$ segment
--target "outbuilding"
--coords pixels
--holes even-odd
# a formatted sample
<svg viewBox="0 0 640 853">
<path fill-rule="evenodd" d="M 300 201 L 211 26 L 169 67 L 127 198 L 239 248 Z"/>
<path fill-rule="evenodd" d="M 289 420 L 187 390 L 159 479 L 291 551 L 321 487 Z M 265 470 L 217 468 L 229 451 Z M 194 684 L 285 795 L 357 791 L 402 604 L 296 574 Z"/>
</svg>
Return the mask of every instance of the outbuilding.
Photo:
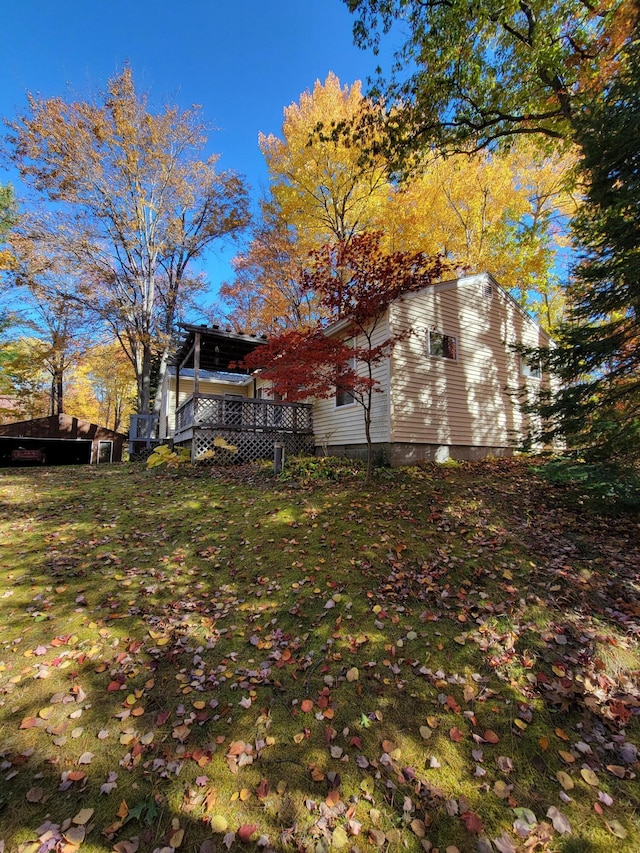
<svg viewBox="0 0 640 853">
<path fill-rule="evenodd" d="M 5 424 L 0 424 L 0 465 L 63 465 L 120 462 L 126 436 L 107 428 L 64 414 Z"/>
</svg>

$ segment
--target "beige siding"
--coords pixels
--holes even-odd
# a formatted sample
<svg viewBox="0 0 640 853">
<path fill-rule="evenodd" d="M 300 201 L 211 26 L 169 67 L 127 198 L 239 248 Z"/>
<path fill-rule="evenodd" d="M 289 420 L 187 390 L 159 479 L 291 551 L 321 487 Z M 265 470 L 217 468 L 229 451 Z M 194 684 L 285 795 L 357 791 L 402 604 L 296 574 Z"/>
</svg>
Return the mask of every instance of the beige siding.
<svg viewBox="0 0 640 853">
<path fill-rule="evenodd" d="M 314 401 L 313 412 L 314 435 L 318 446 L 362 444 L 366 441 L 363 408 L 357 403 L 336 408 L 335 394 L 327 399 Z M 374 367 L 374 378 L 378 381 L 381 391 L 374 393 L 372 408 L 372 423 L 371 431 L 373 443 L 388 442 L 390 433 L 389 422 L 389 360 L 385 359 Z M 377 346 L 388 337 L 388 324 L 386 316 L 379 324 L 375 332 L 373 344 Z M 365 366 L 361 364 L 358 368 L 362 373 Z"/>
<path fill-rule="evenodd" d="M 473 276 L 426 289 L 395 304 L 391 311 L 392 332 L 410 327 L 411 335 L 394 349 L 391 368 L 391 441 L 451 445 L 502 447 L 512 444 L 522 432 L 523 422 L 516 400 L 509 396 L 522 384 L 538 388 L 539 380 L 521 378 L 519 355 L 510 349 L 509 344 L 546 345 L 549 339 L 504 291 L 495 286 L 487 276 Z M 427 333 L 430 329 L 455 337 L 457 341 L 457 360 L 452 360 L 428 355 Z"/>
<path fill-rule="evenodd" d="M 162 398 L 163 409 L 160 420 L 160 438 L 165 438 L 172 435 L 175 429 L 175 412 L 176 406 L 175 383 L 175 376 L 172 375 L 165 380 L 165 387 Z M 244 386 L 233 383 L 228 383 L 209 381 L 201 379 L 199 381 L 199 394 L 231 394 L 247 397 L 253 396 L 253 381 Z M 180 381 L 179 404 L 184 403 L 186 399 L 194 393 L 194 381 L 192 377 L 181 377 Z"/>
</svg>

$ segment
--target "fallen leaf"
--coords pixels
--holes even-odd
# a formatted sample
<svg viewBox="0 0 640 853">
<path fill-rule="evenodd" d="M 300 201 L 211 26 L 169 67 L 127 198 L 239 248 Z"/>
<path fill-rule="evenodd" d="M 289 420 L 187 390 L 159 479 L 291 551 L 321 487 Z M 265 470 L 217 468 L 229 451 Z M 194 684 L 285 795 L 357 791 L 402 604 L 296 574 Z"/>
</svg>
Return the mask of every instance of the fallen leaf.
<svg viewBox="0 0 640 853">
<path fill-rule="evenodd" d="M 426 833 L 426 827 L 424 821 L 417 819 L 413 819 L 410 824 L 411 829 L 417 837 L 421 838 L 425 837 Z"/>
<path fill-rule="evenodd" d="M 509 836 L 504 831 L 499 838 L 493 838 L 492 841 L 499 853 L 518 853 L 518 848 L 514 844 Z"/>
<path fill-rule="evenodd" d="M 228 827 L 228 823 L 227 819 L 223 816 L 218 814 L 212 816 L 210 820 L 210 827 L 213 833 L 223 833 L 227 831 Z"/>
<path fill-rule="evenodd" d="M 558 771 L 556 774 L 556 778 L 564 790 L 572 790 L 574 787 L 574 783 L 571 777 L 564 771 Z"/>
<path fill-rule="evenodd" d="M 554 829 L 561 834 L 571 834 L 572 830 L 569 821 L 563 813 L 558 810 L 555 806 L 550 806 L 547 812 L 547 817 L 551 819 Z"/>
<path fill-rule="evenodd" d="M 593 787 L 598 787 L 600 783 L 598 778 L 594 771 L 589 768 L 581 768 L 581 775 L 585 782 L 589 785 Z"/>
<path fill-rule="evenodd" d="M 462 814 L 461 817 L 465 824 L 468 831 L 479 834 L 483 831 L 483 825 L 478 815 L 469 811 Z"/>
<path fill-rule="evenodd" d="M 78 847 L 85 840 L 86 830 L 84 826 L 70 826 L 63 834 L 63 838 L 70 844 Z"/>
<path fill-rule="evenodd" d="M 31 803 L 39 803 L 42 799 L 44 795 L 44 789 L 38 786 L 37 787 L 33 787 L 27 791 L 26 796 L 27 801 Z"/>
<path fill-rule="evenodd" d="M 338 825 L 333 831 L 331 839 L 331 844 L 334 848 L 339 849 L 345 847 L 349 842 L 348 836 L 346 831 L 342 826 Z"/>
<path fill-rule="evenodd" d="M 497 780 L 494 784 L 493 789 L 494 793 L 501 799 L 507 799 L 510 795 L 513 788 L 513 785 L 507 785 L 503 780 Z"/>
<path fill-rule="evenodd" d="M 169 846 L 175 849 L 181 846 L 184 838 L 184 828 L 180 828 L 173 832 L 169 840 Z"/>
<path fill-rule="evenodd" d="M 258 827 L 256 824 L 244 824 L 238 828 L 237 832 L 238 836 L 242 842 L 247 843 L 249 842 L 253 834 L 257 831 Z"/>
<path fill-rule="evenodd" d="M 87 824 L 91 819 L 94 813 L 94 809 L 90 808 L 84 808 L 72 818 L 72 823 L 83 826 Z"/>
<path fill-rule="evenodd" d="M 618 820 L 614 820 L 612 821 L 606 821 L 605 823 L 609 831 L 616 837 L 620 839 L 624 839 L 627 835 L 627 831 Z"/>
<path fill-rule="evenodd" d="M 626 772 L 625 767 L 618 765 L 607 765 L 606 768 L 608 771 L 618 778 L 623 779 L 625 778 Z"/>
<path fill-rule="evenodd" d="M 134 853 L 138 850 L 140 841 L 139 837 L 135 836 L 129 839 L 117 842 L 113 847 L 114 853 Z"/>
</svg>

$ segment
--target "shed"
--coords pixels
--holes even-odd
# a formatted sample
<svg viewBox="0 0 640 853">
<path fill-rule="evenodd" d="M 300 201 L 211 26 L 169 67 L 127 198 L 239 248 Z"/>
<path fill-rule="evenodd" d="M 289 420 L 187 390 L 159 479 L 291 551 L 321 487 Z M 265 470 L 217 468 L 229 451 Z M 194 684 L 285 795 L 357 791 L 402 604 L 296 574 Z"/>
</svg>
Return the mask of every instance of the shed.
<svg viewBox="0 0 640 853">
<path fill-rule="evenodd" d="M 43 462 L 50 465 L 89 464 L 117 462 L 122 461 L 122 449 L 127 436 L 104 427 L 64 414 L 50 416 L 24 421 L 0 424 L 0 465 L 20 464 L 20 456 L 24 461 Z M 39 454 L 33 454 L 23 451 L 39 451 Z"/>
</svg>

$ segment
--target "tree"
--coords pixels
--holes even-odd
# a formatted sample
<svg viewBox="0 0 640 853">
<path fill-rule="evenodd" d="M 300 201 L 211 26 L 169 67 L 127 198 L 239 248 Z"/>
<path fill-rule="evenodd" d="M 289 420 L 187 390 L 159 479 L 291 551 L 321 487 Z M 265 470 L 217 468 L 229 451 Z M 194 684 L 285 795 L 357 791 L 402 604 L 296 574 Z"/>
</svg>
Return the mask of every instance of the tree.
<svg viewBox="0 0 640 853">
<path fill-rule="evenodd" d="M 626 51 L 628 62 L 601 98 L 595 98 L 576 120 L 576 137 L 583 153 L 580 169 L 586 185 L 586 202 L 573 221 L 574 234 L 581 248 L 582 256 L 568 294 L 571 306 L 569 321 L 558 336 L 559 347 L 545 354 L 563 385 L 559 393 L 542 404 L 541 413 L 550 420 L 549 435 L 561 434 L 566 437 L 570 446 L 584 455 L 601 458 L 640 458 L 640 211 L 638 205 L 640 194 L 640 86 L 640 42 L 637 38 Z"/>
<path fill-rule="evenodd" d="M 47 347 L 40 339 L 28 337 L 18 337 L 4 342 L 0 348 L 0 395 L 4 398 L 1 412 L 3 420 L 23 420 L 47 416 L 50 412 L 50 376 L 47 372 L 44 362 Z"/>
<path fill-rule="evenodd" d="M 108 343 L 101 344 L 89 350 L 82 362 L 82 366 L 97 403 L 97 423 L 103 424 L 116 432 L 120 430 L 127 416 L 134 411 L 136 388 L 135 375 L 129 362 L 116 340 Z"/>
<path fill-rule="evenodd" d="M 12 269 L 13 265 L 13 258 L 10 249 L 2 246 L 7 236 L 16 219 L 16 204 L 12 185 L 8 184 L 6 185 L 0 185 L 0 273 Z"/>
<path fill-rule="evenodd" d="M 64 258 L 59 255 L 49 253 L 37 240 L 25 238 L 22 232 L 22 225 L 18 225 L 11 237 L 14 267 L 10 276 L 15 288 L 14 302 L 19 301 L 20 307 L 15 312 L 14 325 L 23 328 L 39 342 L 33 351 L 34 364 L 38 364 L 51 376 L 49 415 L 56 415 L 66 411 L 64 400 L 67 375 L 73 366 L 77 364 L 87 344 L 91 329 L 86 312 L 80 302 L 64 297 L 67 291 L 74 288 L 75 283 Z"/>
<path fill-rule="evenodd" d="M 306 250 L 316 248 L 328 241 L 348 241 L 354 234 L 372 227 L 375 221 L 377 207 L 385 201 L 388 191 L 387 161 L 381 156 L 365 156 L 365 152 L 373 147 L 378 133 L 375 115 L 379 110 L 370 100 L 363 97 L 359 81 L 343 88 L 335 74 L 329 74 L 324 84 L 317 81 L 312 92 L 303 92 L 298 103 L 285 108 L 281 139 L 273 135 L 259 134 L 259 144 L 268 166 L 273 197 L 278 202 L 283 220 L 296 229 L 298 242 Z"/>
<path fill-rule="evenodd" d="M 375 366 L 390 355 L 393 348 L 403 337 L 400 333 L 378 341 L 378 329 L 389 305 L 404 294 L 419 290 L 437 280 L 443 270 L 441 258 L 428 256 L 423 253 L 385 253 L 381 248 L 381 234 L 365 232 L 334 244 L 327 244 L 313 253 L 313 261 L 304 273 L 305 288 L 317 295 L 319 304 L 333 323 L 340 323 L 339 329 L 327 329 L 325 320 L 306 330 L 289 330 L 272 339 L 245 359 L 247 366 L 261 369 L 261 375 L 272 381 L 275 391 L 291 401 L 309 398 L 329 398 L 338 390 L 350 395 L 362 407 L 367 448 L 366 483 L 370 484 L 373 473 L 373 447 L 371 435 L 371 419 L 373 394 L 381 389 L 374 373 Z"/>
<path fill-rule="evenodd" d="M 240 178 L 232 172 L 216 172 L 216 155 L 200 161 L 197 156 L 206 143 L 206 127 L 196 108 L 186 112 L 169 105 L 160 113 L 150 112 L 147 98 L 136 91 L 131 70 L 127 68 L 111 80 L 100 102 L 64 102 L 60 97 L 41 101 L 29 95 L 29 110 L 9 124 L 8 149 L 23 179 L 55 205 L 55 229 L 40 221 L 35 237 L 52 240 L 61 254 L 74 264 L 80 285 L 63 296 L 80 302 L 100 317 L 121 343 L 134 368 L 137 382 L 137 406 L 140 413 L 151 410 L 151 370 L 154 357 L 160 360 L 160 373 L 166 368 L 174 325 L 185 297 L 200 285 L 190 268 L 212 242 L 238 233 L 248 223 L 247 193 Z"/>
<path fill-rule="evenodd" d="M 481 151 L 473 155 L 456 155 L 436 159 L 421 173 L 403 182 L 393 193 L 385 218 L 387 239 L 392 247 L 443 255 L 454 265 L 466 271 L 489 270 L 524 306 L 538 314 L 544 326 L 549 329 L 557 321 L 560 307 L 553 304 L 553 296 L 560 303 L 561 288 L 554 284 L 554 266 L 564 242 L 569 216 L 575 209 L 575 202 L 564 186 L 575 156 L 543 156 L 530 144 L 521 144 L 508 151 L 494 152 Z"/>
<path fill-rule="evenodd" d="M 263 200 L 261 204 L 261 216 L 255 223 L 247 250 L 234 258 L 232 264 L 235 274 L 234 281 L 223 283 L 220 289 L 220 296 L 229 307 L 235 327 L 254 333 L 276 334 L 288 328 L 300 328 L 312 325 L 317 314 L 317 300 L 302 287 L 302 274 L 308 259 L 308 252 L 300 246 L 296 238 L 296 230 L 284 220 L 279 206 L 273 201 Z"/>
<path fill-rule="evenodd" d="M 386 249 L 441 254 L 464 269 L 489 270 L 529 309 L 537 309 L 545 326 L 555 322 L 562 308 L 561 289 L 554 279 L 554 267 L 567 215 L 576 205 L 561 184 L 574 158 L 572 154 L 543 156 L 530 144 L 521 143 L 512 150 L 435 158 L 397 186 L 390 179 L 390 170 L 382 153 L 371 159 L 366 149 L 374 137 L 374 128 L 358 134 L 358 124 L 365 116 L 375 121 L 376 111 L 357 87 L 342 89 L 335 75 L 287 109 L 282 140 L 271 137 L 265 149 L 272 179 L 272 198 L 263 202 L 261 216 L 247 250 L 235 260 L 236 279 L 225 284 L 220 293 L 231 308 L 231 316 L 238 327 L 267 332 L 310 322 L 319 306 L 300 290 L 300 272 L 308 263 L 308 252 L 318 240 L 348 239 L 363 227 L 383 231 Z M 328 199 L 337 200 L 345 190 L 354 191 L 352 208 L 346 203 L 329 208 Z M 375 193 L 364 177 L 374 175 Z"/>
<path fill-rule="evenodd" d="M 469 145 L 484 147 L 507 137 L 530 134 L 555 144 L 572 137 L 575 118 L 583 102 L 606 84 L 618 67 L 620 50 L 627 40 L 638 9 L 634 0 L 616 0 L 609 4 L 595 4 L 581 0 L 542 1 L 520 0 L 507 4 L 486 0 L 344 0 L 355 15 L 354 38 L 358 46 L 378 48 L 381 35 L 388 33 L 397 23 L 405 41 L 397 53 L 393 74 L 388 82 L 379 79 L 376 90 L 392 108 L 387 126 L 390 149 L 399 155 L 424 150 L 433 144 L 441 150 L 469 150 Z"/>
</svg>

